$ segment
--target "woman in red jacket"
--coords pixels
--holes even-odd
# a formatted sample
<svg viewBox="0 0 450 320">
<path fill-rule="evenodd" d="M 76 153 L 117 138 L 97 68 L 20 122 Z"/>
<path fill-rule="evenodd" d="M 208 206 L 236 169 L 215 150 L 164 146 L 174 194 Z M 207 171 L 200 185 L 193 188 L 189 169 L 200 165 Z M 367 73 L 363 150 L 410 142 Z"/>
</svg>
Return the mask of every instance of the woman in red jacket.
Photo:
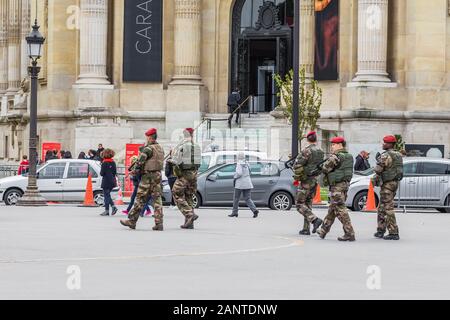
<svg viewBox="0 0 450 320">
<path fill-rule="evenodd" d="M 29 170 L 29 162 L 27 158 L 27 155 L 23 155 L 22 159 L 23 159 L 20 163 L 18 170 L 18 175 L 22 175 L 23 173 L 27 173 Z"/>
</svg>

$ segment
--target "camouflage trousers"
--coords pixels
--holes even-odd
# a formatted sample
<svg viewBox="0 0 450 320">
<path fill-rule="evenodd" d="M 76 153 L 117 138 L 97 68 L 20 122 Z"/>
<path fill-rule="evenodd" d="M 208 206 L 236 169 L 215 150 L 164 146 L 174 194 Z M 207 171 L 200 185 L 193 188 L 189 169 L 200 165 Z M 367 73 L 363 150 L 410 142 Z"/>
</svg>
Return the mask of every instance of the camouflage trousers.
<svg viewBox="0 0 450 320">
<path fill-rule="evenodd" d="M 194 213 L 194 204 L 193 197 L 197 190 L 197 171 L 193 172 L 189 172 L 181 177 L 178 177 L 172 189 L 172 193 L 176 204 L 181 213 L 186 217 L 191 217 Z"/>
<path fill-rule="evenodd" d="M 312 211 L 312 206 L 313 200 L 316 194 L 317 188 L 317 181 L 308 181 L 306 182 L 300 182 L 297 192 L 296 199 L 296 206 L 297 210 L 300 214 L 304 216 L 304 223 L 303 230 L 310 230 L 310 224 L 318 218 L 314 215 Z"/>
<path fill-rule="evenodd" d="M 129 220 L 133 221 L 135 223 L 137 222 L 144 207 L 148 202 L 151 196 L 153 201 L 155 224 L 163 224 L 163 207 L 161 194 L 162 194 L 161 182 L 161 178 L 162 174 L 158 171 L 154 171 L 143 174 L 138 189 L 136 198 L 135 203 L 131 211 L 128 216 Z"/>
<path fill-rule="evenodd" d="M 381 187 L 380 196 L 380 203 L 378 209 L 378 214 L 377 218 L 378 222 L 378 231 L 385 232 L 388 230 L 389 234 L 393 234 L 398 235 L 399 233 L 395 215 L 394 197 L 395 197 L 399 184 L 397 181 L 390 181 L 392 182 L 383 183 Z"/>
<path fill-rule="evenodd" d="M 345 235 L 353 236 L 355 235 L 354 230 L 352 226 L 350 217 L 345 203 L 349 186 L 349 182 L 340 182 L 333 186 L 330 186 L 330 194 L 331 202 L 329 208 L 328 213 L 324 220 L 323 224 L 321 228 L 327 234 L 330 230 L 336 218 L 342 223 Z"/>
</svg>

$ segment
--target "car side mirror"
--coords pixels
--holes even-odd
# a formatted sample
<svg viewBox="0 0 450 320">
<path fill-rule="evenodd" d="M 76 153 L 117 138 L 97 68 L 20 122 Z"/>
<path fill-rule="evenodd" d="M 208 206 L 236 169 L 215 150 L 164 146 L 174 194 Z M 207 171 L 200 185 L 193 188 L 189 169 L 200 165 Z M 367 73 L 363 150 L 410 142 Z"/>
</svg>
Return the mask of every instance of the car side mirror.
<svg viewBox="0 0 450 320">
<path fill-rule="evenodd" d="M 215 182 L 217 179 L 218 178 L 216 174 L 212 174 L 208 176 L 207 180 L 210 181 Z"/>
</svg>

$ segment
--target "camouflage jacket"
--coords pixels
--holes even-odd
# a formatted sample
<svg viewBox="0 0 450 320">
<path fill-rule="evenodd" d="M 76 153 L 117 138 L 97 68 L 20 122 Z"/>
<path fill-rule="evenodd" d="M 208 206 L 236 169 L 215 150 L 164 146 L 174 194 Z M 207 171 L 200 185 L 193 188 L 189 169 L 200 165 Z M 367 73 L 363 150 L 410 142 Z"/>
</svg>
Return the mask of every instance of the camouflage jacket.
<svg viewBox="0 0 450 320">
<path fill-rule="evenodd" d="M 294 179 L 298 181 L 307 182 L 313 182 L 317 180 L 317 178 L 315 177 L 308 177 L 306 173 L 305 172 L 305 167 L 308 163 L 312 156 L 312 151 L 310 147 L 311 146 L 306 146 L 300 153 L 297 157 L 294 164 L 293 168 L 294 174 Z"/>
<path fill-rule="evenodd" d="M 138 159 L 135 164 L 134 167 L 135 170 L 143 172 L 145 165 L 146 161 L 152 157 L 153 156 L 153 152 L 152 148 L 148 147 L 152 144 L 157 144 L 155 143 L 147 143 L 144 147 L 140 148 L 140 151 Z"/>
</svg>

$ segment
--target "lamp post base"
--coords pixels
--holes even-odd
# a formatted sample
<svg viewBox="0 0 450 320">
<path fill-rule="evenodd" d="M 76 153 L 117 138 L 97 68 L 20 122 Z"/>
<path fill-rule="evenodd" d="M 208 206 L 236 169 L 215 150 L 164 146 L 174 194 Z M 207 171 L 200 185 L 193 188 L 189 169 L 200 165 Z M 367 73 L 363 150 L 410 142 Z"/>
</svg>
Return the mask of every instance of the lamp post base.
<svg viewBox="0 0 450 320">
<path fill-rule="evenodd" d="M 47 206 L 47 201 L 42 197 L 41 197 L 39 192 L 37 188 L 27 188 L 27 189 L 22 198 L 19 199 L 16 205 L 16 206 L 33 207 L 43 206 Z"/>
</svg>

